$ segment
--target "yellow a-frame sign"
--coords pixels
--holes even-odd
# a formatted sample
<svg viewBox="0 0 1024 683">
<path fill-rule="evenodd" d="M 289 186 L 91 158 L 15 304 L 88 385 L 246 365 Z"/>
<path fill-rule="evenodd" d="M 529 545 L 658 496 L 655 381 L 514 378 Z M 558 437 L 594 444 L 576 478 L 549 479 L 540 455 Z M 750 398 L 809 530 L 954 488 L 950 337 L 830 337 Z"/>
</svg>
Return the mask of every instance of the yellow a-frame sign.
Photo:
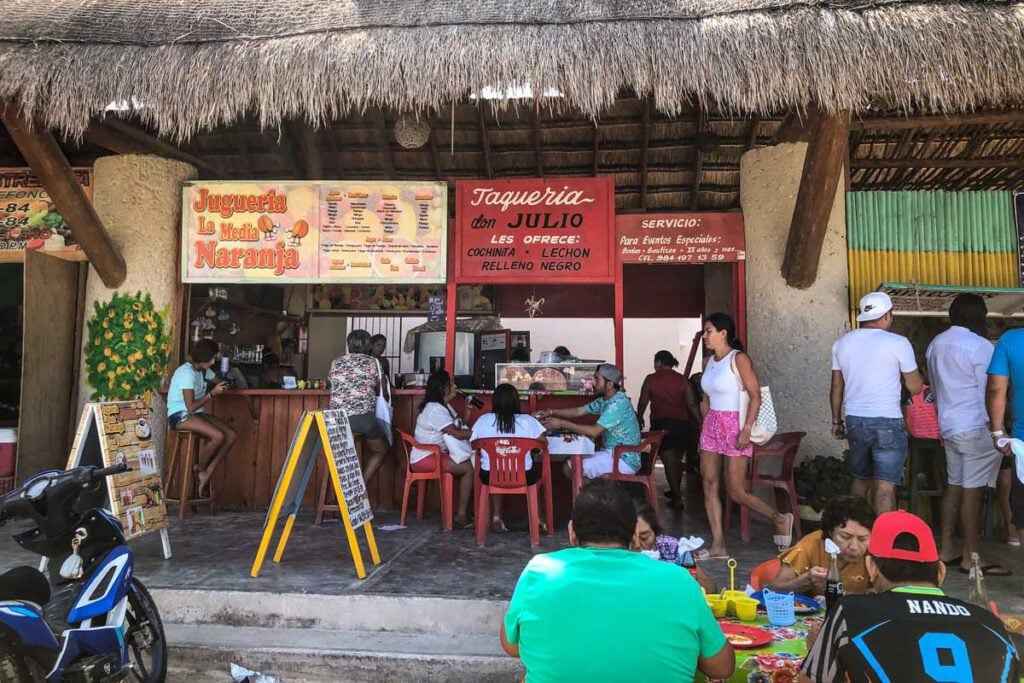
<svg viewBox="0 0 1024 683">
<path fill-rule="evenodd" d="M 363 527 L 373 564 L 377 565 L 381 563 L 372 528 L 372 514 L 347 415 L 343 409 L 304 412 L 294 436 L 265 521 L 263 536 L 251 572 L 253 579 L 258 576 L 280 517 L 284 514 L 287 518 L 273 558 L 273 562 L 280 562 L 294 523 L 304 492 L 312 477 L 318 453 L 324 454 L 346 532 L 358 578 L 363 579 L 367 576 L 355 531 L 359 527 Z"/>
</svg>

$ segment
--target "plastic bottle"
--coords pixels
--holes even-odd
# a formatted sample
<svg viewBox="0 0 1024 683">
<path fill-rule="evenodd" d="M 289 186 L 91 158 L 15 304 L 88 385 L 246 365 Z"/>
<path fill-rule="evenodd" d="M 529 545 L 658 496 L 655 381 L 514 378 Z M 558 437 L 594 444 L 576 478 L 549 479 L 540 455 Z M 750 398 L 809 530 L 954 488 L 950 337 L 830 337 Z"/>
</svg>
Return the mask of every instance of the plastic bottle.
<svg viewBox="0 0 1024 683">
<path fill-rule="evenodd" d="M 989 600 L 986 587 L 984 581 L 984 575 L 980 565 L 979 554 L 975 552 L 971 554 L 971 562 L 972 564 L 969 575 L 970 588 L 967 600 L 971 603 L 978 605 L 989 610 Z"/>
<path fill-rule="evenodd" d="M 826 580 L 825 596 L 826 602 L 826 613 L 831 612 L 839 600 L 844 594 L 844 588 L 840 573 L 838 557 L 836 553 L 830 553 L 830 562 Z"/>
</svg>

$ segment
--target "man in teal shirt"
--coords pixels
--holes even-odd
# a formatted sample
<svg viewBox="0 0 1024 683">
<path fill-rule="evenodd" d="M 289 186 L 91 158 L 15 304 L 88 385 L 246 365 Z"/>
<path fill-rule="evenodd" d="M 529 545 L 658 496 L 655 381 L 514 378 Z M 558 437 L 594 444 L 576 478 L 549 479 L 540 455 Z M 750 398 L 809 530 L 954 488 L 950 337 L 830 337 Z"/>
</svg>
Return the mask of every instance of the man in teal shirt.
<svg viewBox="0 0 1024 683">
<path fill-rule="evenodd" d="M 583 476 L 591 480 L 612 472 L 614 448 L 620 445 L 638 445 L 641 440 L 641 432 L 635 409 L 622 387 L 623 373 L 616 365 L 604 364 L 597 367 L 594 377 L 595 400 L 581 407 L 543 411 L 538 416 L 549 431 L 569 430 L 595 440 L 602 439 L 602 448 L 589 457 L 583 459 Z M 619 465 L 620 474 L 635 474 L 640 467 L 641 461 L 639 452 L 627 452 L 622 454 Z M 564 418 L 576 418 L 589 415 L 598 415 L 597 423 L 593 425 L 580 424 Z M 570 473 L 566 462 L 566 476 Z"/>
<path fill-rule="evenodd" d="M 691 681 L 698 669 L 714 680 L 728 678 L 735 669 L 735 657 L 695 581 L 685 569 L 627 550 L 637 524 L 634 504 L 622 484 L 597 478 L 582 489 L 574 504 L 569 530 L 570 541 L 575 547 L 534 557 L 524 570 L 518 582 L 501 629 L 501 644 L 508 654 L 522 659 L 529 683 L 588 681 Z"/>
<path fill-rule="evenodd" d="M 1024 439 L 1024 328 L 1006 331 L 999 339 L 989 366 L 986 393 L 986 406 L 989 418 L 993 444 L 1006 456 L 1013 455 L 1007 440 L 1011 436 L 1018 439 Z M 1011 476 L 1011 504 L 1012 518 L 1010 522 L 1019 529 L 1024 528 L 1024 483 L 1015 476 Z M 1012 434 L 1006 434 L 1004 421 L 1007 411 L 1008 395 L 1012 400 L 1009 411 L 1012 418 Z"/>
</svg>

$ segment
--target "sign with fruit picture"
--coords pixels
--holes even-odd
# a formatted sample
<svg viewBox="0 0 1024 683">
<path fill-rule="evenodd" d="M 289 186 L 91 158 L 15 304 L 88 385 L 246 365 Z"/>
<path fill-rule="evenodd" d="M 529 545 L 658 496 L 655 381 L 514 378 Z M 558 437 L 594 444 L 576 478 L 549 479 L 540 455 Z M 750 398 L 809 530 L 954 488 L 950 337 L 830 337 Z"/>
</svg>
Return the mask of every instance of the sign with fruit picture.
<svg viewBox="0 0 1024 683">
<path fill-rule="evenodd" d="M 333 282 L 342 283 L 442 283 L 446 282 L 447 190 L 443 183 L 374 181 L 326 181 L 318 182 L 198 182 L 186 184 L 183 197 L 182 278 L 185 283 L 221 283 Z"/>
<path fill-rule="evenodd" d="M 30 169 L 20 168 L 0 169 L 0 251 L 23 251 L 27 249 L 49 251 L 80 250 L 67 223 L 57 210 L 38 179 Z M 91 198 L 92 178 L 90 169 L 73 169 L 87 196 Z"/>
</svg>

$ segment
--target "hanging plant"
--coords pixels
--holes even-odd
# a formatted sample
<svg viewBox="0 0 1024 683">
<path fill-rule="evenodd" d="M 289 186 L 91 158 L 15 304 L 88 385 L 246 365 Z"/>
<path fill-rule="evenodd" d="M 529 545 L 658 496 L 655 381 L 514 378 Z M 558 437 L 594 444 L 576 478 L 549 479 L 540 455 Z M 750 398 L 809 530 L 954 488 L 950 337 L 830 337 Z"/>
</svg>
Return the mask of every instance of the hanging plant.
<svg viewBox="0 0 1024 683">
<path fill-rule="evenodd" d="M 93 389 L 92 400 L 125 400 L 141 398 L 148 404 L 159 387 L 167 370 L 171 341 L 165 332 L 163 318 L 156 310 L 148 292 L 144 297 L 139 291 L 133 295 L 116 293 L 106 304 L 94 303 L 94 314 L 87 324 L 88 334 L 85 356 L 88 383 Z"/>
</svg>

